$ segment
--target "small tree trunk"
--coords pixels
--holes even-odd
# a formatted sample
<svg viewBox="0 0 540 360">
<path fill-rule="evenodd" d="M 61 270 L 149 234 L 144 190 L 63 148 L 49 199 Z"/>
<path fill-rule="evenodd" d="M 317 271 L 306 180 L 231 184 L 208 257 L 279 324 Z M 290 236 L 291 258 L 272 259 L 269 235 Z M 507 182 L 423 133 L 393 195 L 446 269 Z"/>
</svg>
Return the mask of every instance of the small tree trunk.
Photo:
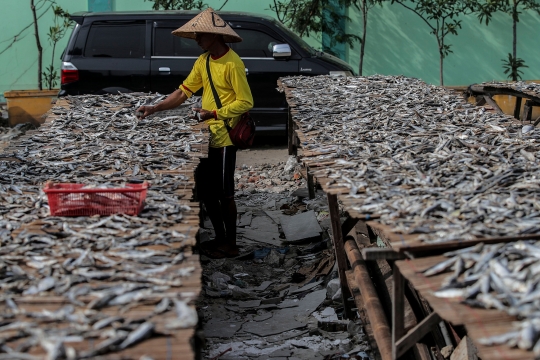
<svg viewBox="0 0 540 360">
<path fill-rule="evenodd" d="M 444 86 L 443 69 L 444 55 L 443 51 L 444 47 L 444 38 L 439 38 L 439 36 L 437 33 L 437 41 L 439 48 L 440 63 L 439 66 L 439 72 L 440 86 Z"/>
<path fill-rule="evenodd" d="M 363 74 L 363 62 L 365 51 L 366 32 L 367 28 L 367 10 L 368 12 L 367 4 L 367 0 L 362 0 L 362 8 L 363 26 L 363 30 L 361 42 L 360 57 L 359 71 L 359 75 L 362 76 Z"/>
<path fill-rule="evenodd" d="M 319 0 L 313 0 L 309 14 L 308 19 L 306 19 L 306 22 L 299 34 L 301 38 L 302 37 L 303 37 L 309 23 L 309 19 L 312 17 L 316 10 L 319 5 Z"/>
<path fill-rule="evenodd" d="M 518 5 L 516 0 L 514 0 L 513 3 L 512 15 L 513 25 L 513 42 L 512 55 L 514 64 L 515 64 L 517 57 L 517 17 L 518 19 L 517 7 Z M 512 75 L 513 73 L 512 80 L 514 81 L 518 81 L 517 70 L 512 69 Z"/>
<path fill-rule="evenodd" d="M 439 69 L 440 75 L 440 86 L 444 86 L 443 71 L 443 67 L 444 55 L 441 50 L 440 53 L 440 65 Z"/>
<path fill-rule="evenodd" d="M 54 85 L 53 86 L 53 82 L 55 82 L 55 79 L 53 78 L 54 66 L 54 60 L 56 44 L 58 42 L 54 41 L 53 44 L 52 54 L 52 58 L 50 68 L 49 80 L 48 89 L 51 90 Z"/>
<path fill-rule="evenodd" d="M 517 57 L 517 19 L 518 15 L 517 10 L 517 4 L 516 0 L 513 1 L 514 4 L 513 9 L 512 19 L 513 17 L 513 58 L 516 59 Z"/>
<path fill-rule="evenodd" d="M 30 0 L 33 17 L 35 35 L 37 48 L 38 50 L 38 86 L 39 90 L 42 90 L 42 61 L 43 49 L 41 45 L 39 36 L 38 27 L 38 22 L 36 13 L 36 9 L 34 4 L 34 0 Z"/>
</svg>

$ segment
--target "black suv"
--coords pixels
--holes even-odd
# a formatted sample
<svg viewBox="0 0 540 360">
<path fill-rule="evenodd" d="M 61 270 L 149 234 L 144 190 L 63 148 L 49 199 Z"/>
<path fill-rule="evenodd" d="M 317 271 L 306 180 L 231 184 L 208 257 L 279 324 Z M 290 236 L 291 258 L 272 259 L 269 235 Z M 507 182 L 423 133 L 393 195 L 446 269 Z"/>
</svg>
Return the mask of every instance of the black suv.
<svg viewBox="0 0 540 360">
<path fill-rule="evenodd" d="M 186 23 L 198 13 L 194 11 L 147 11 L 141 12 L 74 13 L 71 18 L 77 23 L 62 57 L 61 86 L 60 95 L 96 94 L 126 92 L 156 92 L 168 94 L 174 91 L 188 75 L 195 61 L 202 51 L 195 41 L 174 36 L 170 33 Z M 271 17 L 237 12 L 219 12 L 220 16 L 243 38 L 243 42 L 228 44 L 241 57 L 246 67 L 246 73 L 254 99 L 254 108 L 250 111 L 257 124 L 258 131 L 268 135 L 285 135 L 287 106 L 284 95 L 276 91 L 277 79 L 282 76 L 334 74 L 348 77 L 354 72 L 347 63 L 335 57 L 315 50 L 299 37 Z"/>
</svg>

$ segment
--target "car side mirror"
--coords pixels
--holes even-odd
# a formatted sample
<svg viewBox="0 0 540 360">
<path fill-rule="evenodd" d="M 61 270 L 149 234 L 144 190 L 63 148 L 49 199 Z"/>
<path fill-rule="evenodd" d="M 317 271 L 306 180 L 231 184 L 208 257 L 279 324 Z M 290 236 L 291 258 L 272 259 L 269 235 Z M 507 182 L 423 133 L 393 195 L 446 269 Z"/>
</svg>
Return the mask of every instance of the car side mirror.
<svg viewBox="0 0 540 360">
<path fill-rule="evenodd" d="M 289 45 L 290 44 L 278 44 L 273 46 L 273 55 L 274 59 L 282 59 L 291 57 L 291 49 Z"/>
</svg>

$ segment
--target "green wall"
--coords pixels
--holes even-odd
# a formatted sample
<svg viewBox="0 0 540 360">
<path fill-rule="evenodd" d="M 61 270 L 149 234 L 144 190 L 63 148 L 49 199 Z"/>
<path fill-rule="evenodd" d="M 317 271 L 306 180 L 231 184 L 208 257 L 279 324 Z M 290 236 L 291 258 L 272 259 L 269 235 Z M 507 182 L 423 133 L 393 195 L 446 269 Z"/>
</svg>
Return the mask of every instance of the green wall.
<svg viewBox="0 0 540 360">
<path fill-rule="evenodd" d="M 379 74 L 400 75 L 419 78 L 429 83 L 439 84 L 439 59 L 436 39 L 427 26 L 417 15 L 397 4 L 396 4 L 373 7 L 369 13 L 363 75 Z M 448 35 L 444 43 L 452 44 L 453 53 L 444 60 L 444 77 L 445 85 L 466 85 L 486 81 L 507 79 L 502 67 L 502 61 L 512 49 L 512 23 L 509 15 L 497 14 L 488 26 L 481 25 L 475 16 L 463 16 L 462 29 L 458 30 L 458 36 Z M 540 49 L 537 35 L 540 28 L 540 17 L 537 13 L 526 12 L 521 15 L 518 30 L 517 56 L 524 59 L 529 68 L 524 69 L 523 79 L 540 79 Z M 354 48 L 348 50 L 348 62 L 358 71 L 360 47 L 357 43 Z M 348 15 L 357 22 L 348 25 L 348 31 L 361 33 L 360 15 L 351 10 Z"/>
<path fill-rule="evenodd" d="M 4 12 L 4 18 L 0 25 L 0 93 L 9 90 L 15 90 L 36 89 L 38 81 L 37 66 L 37 49 L 32 25 L 32 13 L 30 7 L 30 1 L 12 0 L 2 0 Z M 43 6 L 43 2 L 35 0 L 37 4 L 42 4 L 37 6 L 39 19 L 40 35 L 41 43 L 44 49 L 43 54 L 43 69 L 51 63 L 52 50 L 46 35 L 53 21 L 52 9 L 47 10 L 48 6 Z M 67 11 L 71 12 L 87 10 L 87 0 L 57 0 L 58 5 Z M 60 67 L 60 56 L 70 35 L 66 35 L 62 42 L 58 44 L 54 61 L 56 69 Z M 13 42 L 14 37 L 18 34 L 17 41 Z M 5 101 L 1 96 L 0 101 Z"/>
<path fill-rule="evenodd" d="M 116 9 L 115 4 L 116 0 L 88 0 L 88 11 L 95 12 L 111 11 L 115 11 Z"/>
<path fill-rule="evenodd" d="M 438 84 L 438 58 L 436 40 L 422 21 L 414 14 L 398 5 L 386 5 L 373 8 L 369 16 L 364 75 L 381 74 L 403 75 L 420 78 L 429 83 Z M 467 85 L 476 82 L 505 79 L 500 61 L 511 51 L 511 21 L 508 15 L 497 15 L 488 27 L 479 24 L 475 17 L 465 18 L 458 36 L 448 36 L 454 51 L 445 61 L 445 85 Z M 32 27 L 24 28 L 32 23 L 32 17 L 28 1 L 14 0 L 2 0 L 4 7 L 4 18 L 0 25 L 0 94 L 8 90 L 37 89 L 37 51 Z M 540 16 L 528 12 L 521 15 L 521 20 L 518 25 L 518 56 L 524 59 L 529 68 L 524 69 L 524 79 L 540 79 L 540 48 L 537 44 L 536 36 L 540 23 Z M 252 12 L 273 15 L 269 8 L 271 0 L 229 0 L 223 10 Z M 46 34 L 53 18 L 52 11 L 48 10 L 39 20 L 41 41 L 44 48 L 44 68 L 51 63 L 51 49 Z M 150 10 L 153 3 L 140 0 L 102 0 L 111 3 L 115 11 Z M 91 0 L 55 0 L 67 12 L 87 11 Z M 359 60 L 359 47 L 357 43 L 354 48 L 346 48 L 346 59 L 357 72 Z M 350 32 L 361 32 L 359 16 L 352 8 L 346 12 L 353 21 L 347 25 Z M 57 46 L 54 62 L 56 69 L 60 67 L 60 56 L 68 41 L 69 33 Z M 306 39 L 314 47 L 321 49 L 322 36 Z M 220 7 L 224 0 L 205 0 L 208 4 L 216 9 Z M 44 14 L 46 7 L 41 7 L 38 13 Z M 20 33 L 14 43 L 13 37 Z M 0 95 L 0 102 L 5 100 Z"/>
</svg>

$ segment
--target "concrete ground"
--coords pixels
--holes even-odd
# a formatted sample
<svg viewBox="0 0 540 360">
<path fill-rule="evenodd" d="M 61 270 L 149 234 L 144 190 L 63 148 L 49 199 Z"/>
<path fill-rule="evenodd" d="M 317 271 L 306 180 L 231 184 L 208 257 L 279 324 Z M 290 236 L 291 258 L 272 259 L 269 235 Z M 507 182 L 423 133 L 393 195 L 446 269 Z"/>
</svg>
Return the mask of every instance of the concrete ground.
<svg viewBox="0 0 540 360">
<path fill-rule="evenodd" d="M 340 294 L 334 255 L 329 235 L 331 231 L 326 198 L 321 191 L 314 200 L 306 199 L 305 182 L 299 175 L 300 167 L 289 157 L 286 146 L 269 144 L 237 152 L 236 189 L 235 197 L 238 209 L 237 240 L 242 256 L 237 258 L 214 260 L 201 255 L 203 266 L 202 293 L 198 303 L 199 316 L 202 327 L 200 331 L 202 358 L 217 360 L 299 360 L 372 359 L 371 350 L 359 319 L 343 320 L 343 301 Z M 199 235 L 201 242 L 207 241 L 215 236 L 211 224 L 207 218 Z"/>
<path fill-rule="evenodd" d="M 266 146 L 249 149 L 245 150 L 241 150 L 237 152 L 237 166 L 247 165 L 249 168 L 249 166 L 265 164 L 276 164 L 280 162 L 286 162 L 288 158 L 288 151 L 287 146 L 283 145 L 274 146 L 266 145 Z"/>
</svg>

